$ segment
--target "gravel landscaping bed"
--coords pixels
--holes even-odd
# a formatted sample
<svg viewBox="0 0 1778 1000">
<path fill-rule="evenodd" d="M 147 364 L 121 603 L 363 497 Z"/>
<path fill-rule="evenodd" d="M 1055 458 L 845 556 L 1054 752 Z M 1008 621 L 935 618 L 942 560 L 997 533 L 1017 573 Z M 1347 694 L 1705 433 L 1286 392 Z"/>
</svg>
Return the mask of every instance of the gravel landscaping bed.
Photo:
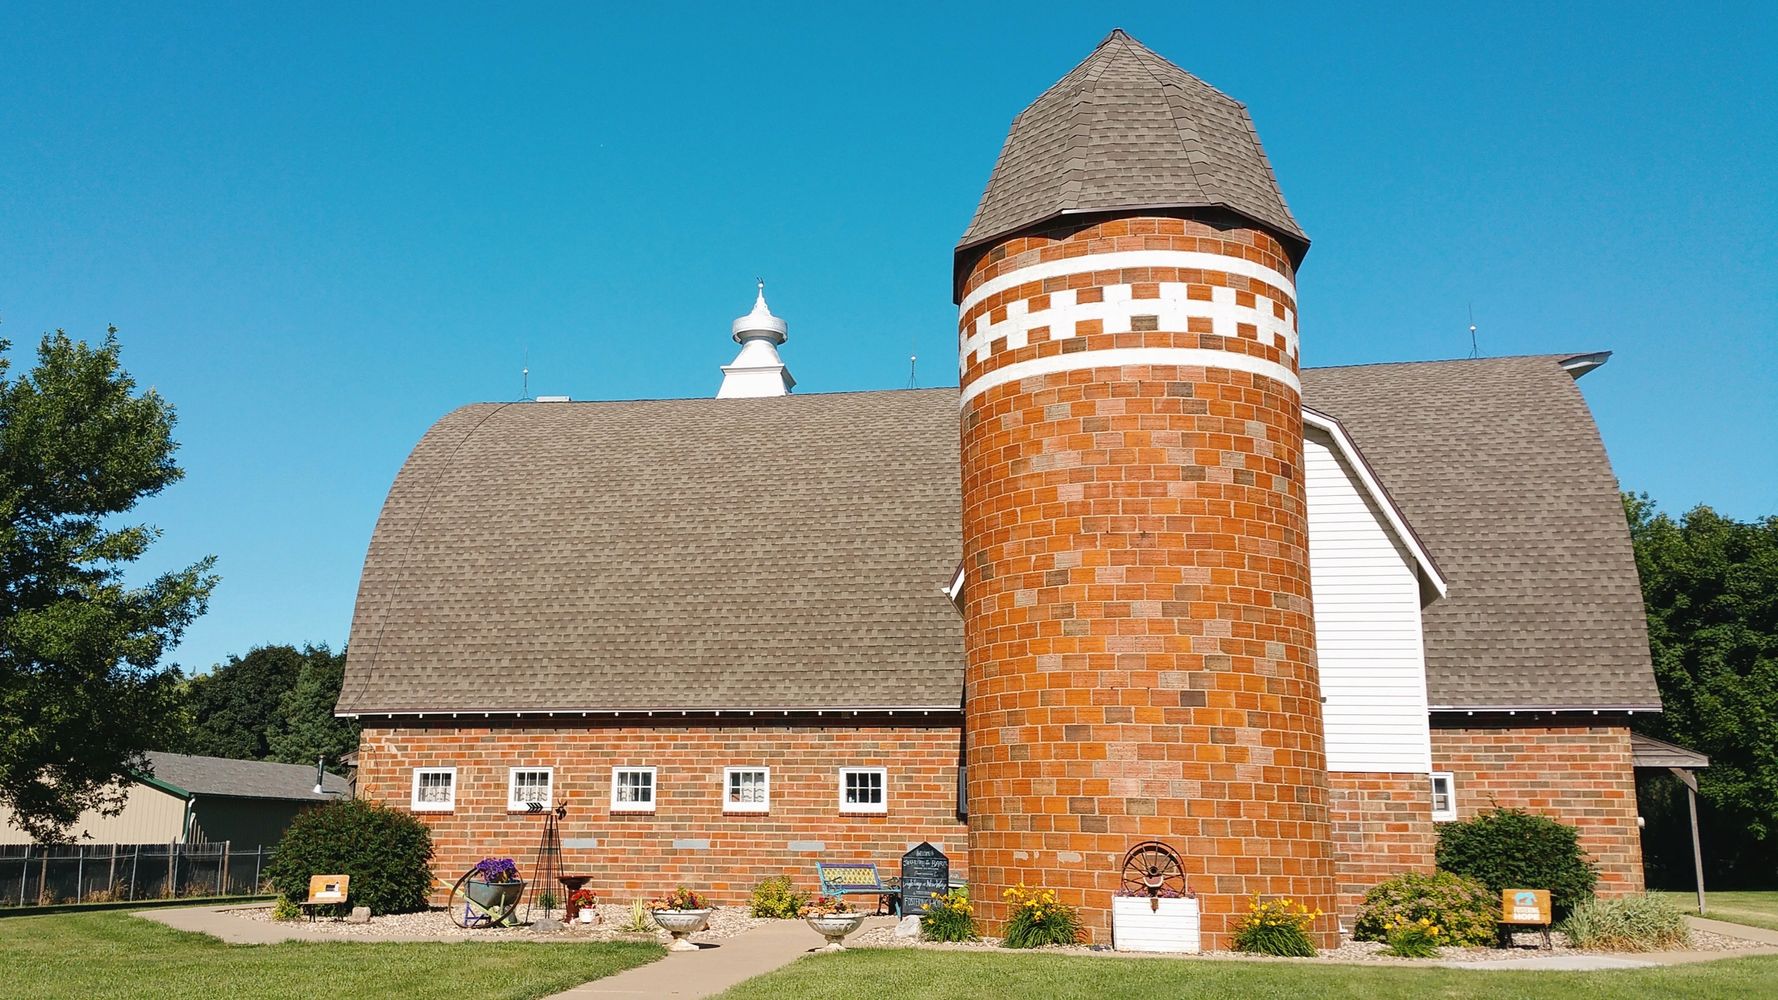
<svg viewBox="0 0 1778 1000">
<path fill-rule="evenodd" d="M 1552 932 L 1553 949 L 1543 949 L 1540 933 L 1516 934 L 1512 948 L 1441 948 L 1436 959 L 1428 960 L 1403 959 L 1386 953 L 1383 942 L 1348 941 L 1337 948 L 1321 951 L 1316 959 L 1286 959 L 1280 961 L 1303 961 L 1387 963 L 1498 961 L 1504 959 L 1530 959 L 1563 955 L 1602 954 L 1572 948 L 1562 932 Z M 934 950 L 1004 951 L 997 939 L 989 938 L 967 943 L 930 943 L 915 938 L 897 937 L 893 925 L 863 929 L 846 940 L 849 948 L 916 948 Z M 1686 951 L 1737 951 L 1766 947 L 1758 942 L 1694 929 Z M 1077 945 L 1037 949 L 1046 953 L 1103 953 L 1111 950 L 1106 946 Z M 1202 953 L 1201 958 L 1252 960 L 1257 956 L 1229 951 Z"/>
<path fill-rule="evenodd" d="M 563 929 L 539 931 L 530 927 L 467 929 L 458 927 L 443 908 L 413 913 L 374 917 L 368 924 L 347 923 L 343 918 L 320 918 L 311 924 L 306 920 L 288 922 L 313 933 L 350 938 L 362 938 L 430 936 L 483 940 L 522 940 L 544 938 L 555 940 L 654 940 L 665 943 L 671 936 L 657 927 L 645 934 L 626 933 L 617 929 L 629 919 L 630 909 L 627 905 L 601 905 L 599 909 L 602 921 L 591 925 L 555 925 Z M 735 936 L 768 921 L 749 916 L 743 908 L 721 908 L 712 913 L 707 928 L 692 937 L 692 941 L 710 941 Z M 273 922 L 270 906 L 232 908 L 224 912 L 242 919 L 260 922 Z M 525 908 L 521 906 L 517 914 L 523 918 Z"/>
</svg>

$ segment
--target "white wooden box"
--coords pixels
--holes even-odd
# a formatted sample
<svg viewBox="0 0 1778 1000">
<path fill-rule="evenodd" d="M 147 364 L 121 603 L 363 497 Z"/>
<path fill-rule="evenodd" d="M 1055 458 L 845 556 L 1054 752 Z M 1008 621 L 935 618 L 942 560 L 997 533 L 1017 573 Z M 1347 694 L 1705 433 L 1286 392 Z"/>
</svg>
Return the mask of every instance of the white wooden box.
<svg viewBox="0 0 1778 1000">
<path fill-rule="evenodd" d="M 1201 937 L 1199 904 L 1196 898 L 1158 898 L 1158 909 L 1151 908 L 1151 900 L 1146 897 L 1113 896 L 1113 945 L 1116 950 L 1139 952 L 1198 953 L 1201 949 Z"/>
</svg>

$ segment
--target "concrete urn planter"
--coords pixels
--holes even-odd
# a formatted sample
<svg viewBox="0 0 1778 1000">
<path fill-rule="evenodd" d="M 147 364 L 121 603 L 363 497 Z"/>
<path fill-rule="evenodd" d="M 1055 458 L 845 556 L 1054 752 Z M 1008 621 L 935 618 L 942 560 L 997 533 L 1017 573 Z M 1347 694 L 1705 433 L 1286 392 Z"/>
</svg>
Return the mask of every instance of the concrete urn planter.
<svg viewBox="0 0 1778 1000">
<path fill-rule="evenodd" d="M 672 935 L 672 940 L 668 947 L 669 951 L 697 951 L 697 946 L 688 940 L 691 935 L 705 928 L 712 912 L 711 908 L 697 910 L 651 910 L 652 917 L 657 924 Z"/>
<path fill-rule="evenodd" d="M 841 913 L 834 914 L 809 916 L 805 918 L 808 925 L 826 939 L 827 943 L 822 950 L 827 951 L 835 951 L 844 950 L 843 939 L 857 930 L 867 915 L 863 913 Z"/>
<path fill-rule="evenodd" d="M 1117 951 L 1179 953 L 1195 954 L 1201 950 L 1200 904 L 1196 898 L 1150 898 L 1146 896 L 1114 896 L 1113 901 L 1113 946 Z"/>
</svg>

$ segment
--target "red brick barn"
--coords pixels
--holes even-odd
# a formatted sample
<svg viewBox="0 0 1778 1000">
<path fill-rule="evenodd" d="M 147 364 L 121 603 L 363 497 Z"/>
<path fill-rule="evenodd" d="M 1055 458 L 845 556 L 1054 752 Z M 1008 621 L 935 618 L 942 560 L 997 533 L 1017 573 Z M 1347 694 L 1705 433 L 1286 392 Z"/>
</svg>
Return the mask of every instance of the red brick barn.
<svg viewBox="0 0 1778 1000">
<path fill-rule="evenodd" d="M 446 415 L 419 443 L 393 485 L 366 559 L 339 712 L 361 718 L 360 793 L 425 815 L 450 873 L 491 852 L 528 858 L 540 829 L 524 802 L 567 799 L 567 859 L 610 895 L 643 895 L 683 882 L 738 904 L 760 878 L 785 872 L 810 885 L 818 858 L 894 860 L 922 839 L 941 845 L 993 922 L 1007 884 L 1056 887 L 1102 940 L 1123 851 L 1144 839 L 1174 846 L 1202 899 L 1207 946 L 1224 946 L 1230 920 L 1253 894 L 1289 895 L 1349 918 L 1358 895 L 1384 877 L 1431 866 L 1435 824 L 1496 804 L 1524 806 L 1578 824 L 1608 892 L 1641 888 L 1628 717 L 1659 709 L 1627 532 L 1610 466 L 1575 380 L 1604 362 L 1604 353 L 1302 370 L 1294 280 L 1308 250 L 1242 106 L 1118 32 L 1017 118 L 956 256 L 958 388 L 798 396 L 779 352 L 788 329 L 760 300 L 732 329 L 741 350 L 715 399 L 477 404 Z"/>
</svg>

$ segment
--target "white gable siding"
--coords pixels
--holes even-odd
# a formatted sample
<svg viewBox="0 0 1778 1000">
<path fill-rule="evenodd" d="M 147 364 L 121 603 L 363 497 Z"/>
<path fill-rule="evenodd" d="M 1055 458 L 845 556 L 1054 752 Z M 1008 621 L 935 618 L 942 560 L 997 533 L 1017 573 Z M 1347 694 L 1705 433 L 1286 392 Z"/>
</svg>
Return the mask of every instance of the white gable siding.
<svg viewBox="0 0 1778 1000">
<path fill-rule="evenodd" d="M 1390 532 L 1384 519 L 1326 433 L 1311 427 L 1305 441 L 1311 575 L 1328 765 L 1331 771 L 1388 772 L 1430 772 L 1431 760 L 1418 577 L 1409 551 Z"/>
</svg>

